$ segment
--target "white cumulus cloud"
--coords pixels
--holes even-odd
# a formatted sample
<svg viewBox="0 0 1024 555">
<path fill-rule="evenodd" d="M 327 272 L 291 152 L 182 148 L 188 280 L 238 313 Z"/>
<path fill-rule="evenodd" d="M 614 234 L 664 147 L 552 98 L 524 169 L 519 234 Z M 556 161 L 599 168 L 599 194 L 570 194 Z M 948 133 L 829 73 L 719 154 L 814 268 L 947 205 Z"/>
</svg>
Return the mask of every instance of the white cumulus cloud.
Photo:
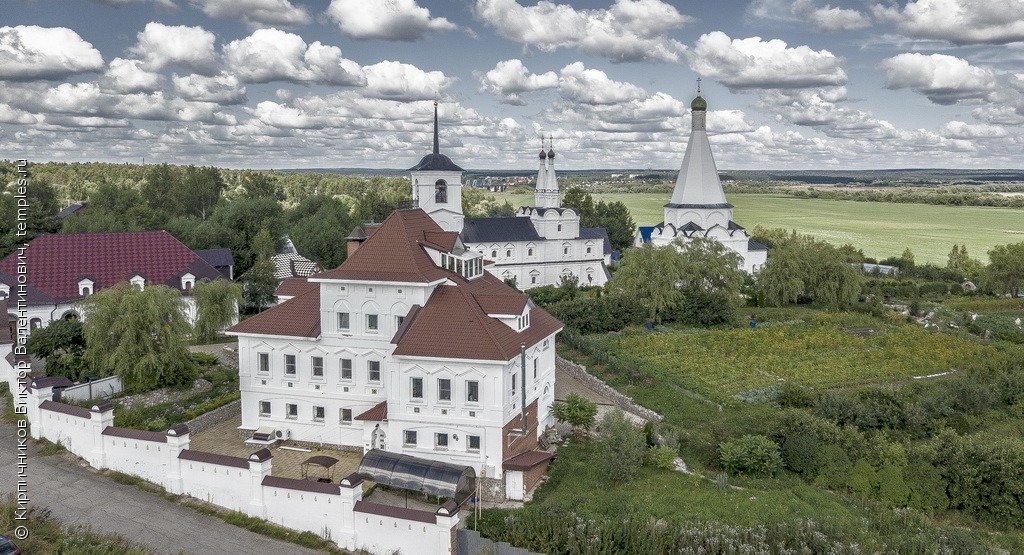
<svg viewBox="0 0 1024 555">
<path fill-rule="evenodd" d="M 783 88 L 800 88 L 845 84 L 847 76 L 841 65 L 842 60 L 827 50 L 816 51 L 807 46 L 789 47 L 786 42 L 776 39 L 765 41 L 758 37 L 732 39 L 723 32 L 717 31 L 700 36 L 689 56 L 690 66 L 695 72 L 718 81 L 733 90 Z"/>
<path fill-rule="evenodd" d="M 972 44 L 1002 44 L 1024 41 L 1024 3 L 1019 0 L 910 0 L 900 11 L 899 6 L 877 4 L 872 7 L 876 18 L 894 23 L 899 30 L 910 37 L 943 40 L 959 45 Z"/>
<path fill-rule="evenodd" d="M 217 59 L 214 48 L 215 38 L 214 34 L 198 26 L 171 26 L 156 22 L 150 22 L 137 36 L 137 43 L 129 51 L 146 61 L 147 70 L 158 71 L 170 65 L 175 65 L 201 73 L 208 74 L 213 73 L 217 66 Z"/>
<path fill-rule="evenodd" d="M 546 51 L 551 51 L 561 48 L 576 48 L 588 54 L 603 57 L 615 62 L 677 62 L 686 49 L 683 44 L 667 36 L 665 32 L 688 24 L 693 18 L 682 14 L 673 6 L 660 0 L 618 0 L 608 9 L 577 9 L 567 4 L 557 4 L 544 0 L 533 6 L 523 6 L 515 0 L 477 0 L 474 10 L 476 16 L 495 29 L 498 34 L 508 39 Z"/>
<path fill-rule="evenodd" d="M 356 39 L 377 39 L 401 41 L 418 41 L 427 33 L 437 31 L 451 31 L 458 27 L 444 17 L 431 17 L 429 9 L 417 5 L 416 0 L 333 0 L 325 13 L 338 25 L 343 34 Z"/>
<path fill-rule="evenodd" d="M 47 28 L 33 25 L 27 26 L 0 27 L 0 80 L 61 79 L 71 75 L 87 72 L 99 71 L 104 67 L 101 53 L 73 30 L 63 27 Z"/>
<path fill-rule="evenodd" d="M 606 73 L 600 70 L 586 68 L 582 62 L 575 62 L 565 67 L 560 71 L 559 80 L 559 94 L 563 98 L 576 103 L 599 105 L 609 105 L 642 99 L 648 96 L 645 90 L 631 83 L 615 81 L 609 78 Z"/>
<path fill-rule="evenodd" d="M 264 26 L 290 26 L 308 24 L 311 20 L 308 10 L 301 6 L 294 6 L 290 0 L 190 0 L 190 3 L 200 9 L 209 17 L 225 19 L 241 19 L 251 26 L 259 27 Z"/>
<path fill-rule="evenodd" d="M 481 83 L 480 92 L 492 93 L 501 103 L 516 105 L 525 105 L 522 94 L 558 87 L 558 75 L 552 71 L 541 74 L 531 74 L 520 59 L 511 59 L 499 62 L 496 66 L 479 77 Z"/>
<path fill-rule="evenodd" d="M 225 105 L 245 103 L 246 99 L 246 89 L 234 75 L 205 76 L 196 74 L 181 76 L 175 74 L 172 78 L 174 89 L 178 96 L 187 100 L 210 102 Z"/>
<path fill-rule="evenodd" d="M 944 124 L 940 128 L 940 134 L 944 137 L 954 139 L 965 139 L 969 140 L 978 139 L 1000 138 L 1008 136 L 1007 130 L 1000 126 L 988 124 L 970 124 L 965 122 L 953 120 Z"/>
<path fill-rule="evenodd" d="M 161 74 L 147 71 L 141 67 L 142 61 L 118 58 L 111 61 L 107 70 L 99 81 L 104 90 L 119 93 L 152 92 L 160 89 L 164 78 Z"/>
<path fill-rule="evenodd" d="M 410 101 L 438 99 L 451 84 L 453 80 L 440 71 L 425 71 L 413 65 L 387 60 L 362 68 L 366 77 L 366 87 L 363 92 L 367 97 L 395 100 Z"/>
<path fill-rule="evenodd" d="M 886 87 L 892 89 L 908 88 L 924 95 L 937 104 L 948 105 L 963 101 L 990 99 L 996 87 L 997 75 L 992 69 L 973 66 L 966 60 L 953 56 L 938 54 L 903 53 L 885 60 L 880 65 L 886 72 Z"/>
<path fill-rule="evenodd" d="M 345 86 L 357 86 L 366 83 L 359 64 L 343 57 L 339 48 L 322 44 L 318 41 L 309 45 L 298 35 L 275 29 L 259 29 L 246 38 L 233 41 L 223 47 L 225 65 L 244 82 L 261 83 L 276 81 L 308 82 Z"/>
</svg>

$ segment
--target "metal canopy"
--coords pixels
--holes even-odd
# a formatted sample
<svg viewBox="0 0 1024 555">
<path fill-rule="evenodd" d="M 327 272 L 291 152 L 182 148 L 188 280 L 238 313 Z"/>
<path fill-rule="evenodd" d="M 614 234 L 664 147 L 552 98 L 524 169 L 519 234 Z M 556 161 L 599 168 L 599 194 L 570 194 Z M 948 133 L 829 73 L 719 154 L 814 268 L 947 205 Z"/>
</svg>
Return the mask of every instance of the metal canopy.
<svg viewBox="0 0 1024 555">
<path fill-rule="evenodd" d="M 360 463 L 359 475 L 365 479 L 386 485 L 452 499 L 460 505 L 471 496 L 476 486 L 475 470 L 471 467 L 455 465 L 381 450 L 373 449 L 366 453 Z"/>
</svg>

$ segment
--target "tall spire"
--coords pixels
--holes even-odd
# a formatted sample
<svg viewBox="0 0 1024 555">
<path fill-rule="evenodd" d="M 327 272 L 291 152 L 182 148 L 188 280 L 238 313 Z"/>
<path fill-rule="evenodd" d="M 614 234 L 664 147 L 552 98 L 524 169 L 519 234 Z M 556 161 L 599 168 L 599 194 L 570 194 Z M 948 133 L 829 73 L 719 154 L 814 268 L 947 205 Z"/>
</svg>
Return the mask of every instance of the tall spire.
<svg viewBox="0 0 1024 555">
<path fill-rule="evenodd" d="M 433 154 L 439 154 L 439 144 L 438 121 L 438 103 L 435 99 L 434 104 L 434 116 L 433 139 Z"/>
</svg>

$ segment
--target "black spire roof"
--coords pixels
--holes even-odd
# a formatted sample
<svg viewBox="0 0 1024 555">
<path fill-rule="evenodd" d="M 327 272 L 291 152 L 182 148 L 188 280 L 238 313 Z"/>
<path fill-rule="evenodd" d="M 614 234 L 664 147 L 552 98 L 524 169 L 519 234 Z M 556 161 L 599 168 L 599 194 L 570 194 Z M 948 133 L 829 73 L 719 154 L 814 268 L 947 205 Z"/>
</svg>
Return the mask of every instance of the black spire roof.
<svg viewBox="0 0 1024 555">
<path fill-rule="evenodd" d="M 433 152 L 423 157 L 417 165 L 409 169 L 409 171 L 465 171 L 457 165 L 447 156 L 439 153 L 438 111 L 438 104 L 435 100 L 434 105 L 434 122 L 433 145 Z"/>
</svg>

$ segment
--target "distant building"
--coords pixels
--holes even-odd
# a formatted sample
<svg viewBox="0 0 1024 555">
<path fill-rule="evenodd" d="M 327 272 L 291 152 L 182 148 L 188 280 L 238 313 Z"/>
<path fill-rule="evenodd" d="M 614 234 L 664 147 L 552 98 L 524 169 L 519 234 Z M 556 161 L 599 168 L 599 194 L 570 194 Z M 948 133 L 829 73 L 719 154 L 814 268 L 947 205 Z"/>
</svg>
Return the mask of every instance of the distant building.
<svg viewBox="0 0 1024 555">
<path fill-rule="evenodd" d="M 85 211 L 86 205 L 83 203 L 73 203 L 58 212 L 57 218 L 62 220 L 67 217 L 73 215 L 81 214 Z"/>
<path fill-rule="evenodd" d="M 324 270 L 319 264 L 299 254 L 289 236 L 285 236 L 281 238 L 281 244 L 277 252 L 271 259 L 274 269 L 274 277 L 279 281 L 287 278 L 296 277 L 306 277 Z"/>
<path fill-rule="evenodd" d="M 744 229 L 733 221 L 733 206 L 727 202 L 716 168 L 706 130 L 707 103 L 702 97 L 698 88 L 698 94 L 691 104 L 692 130 L 671 199 L 664 207 L 664 221 L 654 226 L 639 228 L 634 240 L 635 247 L 650 241 L 655 247 L 668 245 L 679 239 L 686 241 L 693 237 L 706 237 L 715 239 L 741 257 L 741 268 L 748 273 L 757 272 L 767 261 L 767 247 L 759 242 L 751 240 Z"/>
<path fill-rule="evenodd" d="M 487 260 L 485 270 L 503 280 L 514 280 L 520 289 L 559 284 L 564 277 L 574 277 L 583 285 L 602 286 L 608 281 L 611 246 L 604 228 L 580 228 L 580 216 L 573 208 L 560 208 L 560 192 L 554 165 L 555 153 L 549 143 L 548 150 L 541 149 L 534 206 L 521 207 L 514 217 L 465 218 L 462 209 L 462 169 L 439 151 L 437 108 L 435 104 L 433 152 L 427 155 L 410 170 L 413 190 L 413 205 L 422 209 L 445 230 L 457 232 L 465 248 L 483 255 Z M 372 233 L 372 227 L 354 229 L 350 236 L 350 252 Z"/>
<path fill-rule="evenodd" d="M 121 232 L 41 235 L 30 242 L 25 249 L 25 260 L 21 262 L 17 251 L 0 261 L 0 293 L 7 299 L 18 295 L 18 265 L 23 262 L 27 271 L 25 296 L 30 327 L 37 328 L 58 319 L 82 317 L 74 304 L 98 291 L 127 281 L 141 288 L 151 285 L 165 285 L 181 292 L 186 302 L 189 321 L 194 321 L 197 309 L 190 291 L 199 280 L 221 278 L 222 274 L 196 253 L 165 231 L 142 231 L 138 232 Z"/>
<path fill-rule="evenodd" d="M 224 279 L 233 280 L 233 269 L 234 263 L 232 254 L 230 249 L 224 248 L 220 249 L 211 249 L 199 250 L 193 251 L 209 264 L 220 272 Z"/>
<path fill-rule="evenodd" d="M 858 267 L 865 273 L 882 275 L 896 277 L 899 275 L 899 267 L 895 266 L 869 263 L 864 263 L 858 264 L 854 263 L 853 266 Z"/>
</svg>

